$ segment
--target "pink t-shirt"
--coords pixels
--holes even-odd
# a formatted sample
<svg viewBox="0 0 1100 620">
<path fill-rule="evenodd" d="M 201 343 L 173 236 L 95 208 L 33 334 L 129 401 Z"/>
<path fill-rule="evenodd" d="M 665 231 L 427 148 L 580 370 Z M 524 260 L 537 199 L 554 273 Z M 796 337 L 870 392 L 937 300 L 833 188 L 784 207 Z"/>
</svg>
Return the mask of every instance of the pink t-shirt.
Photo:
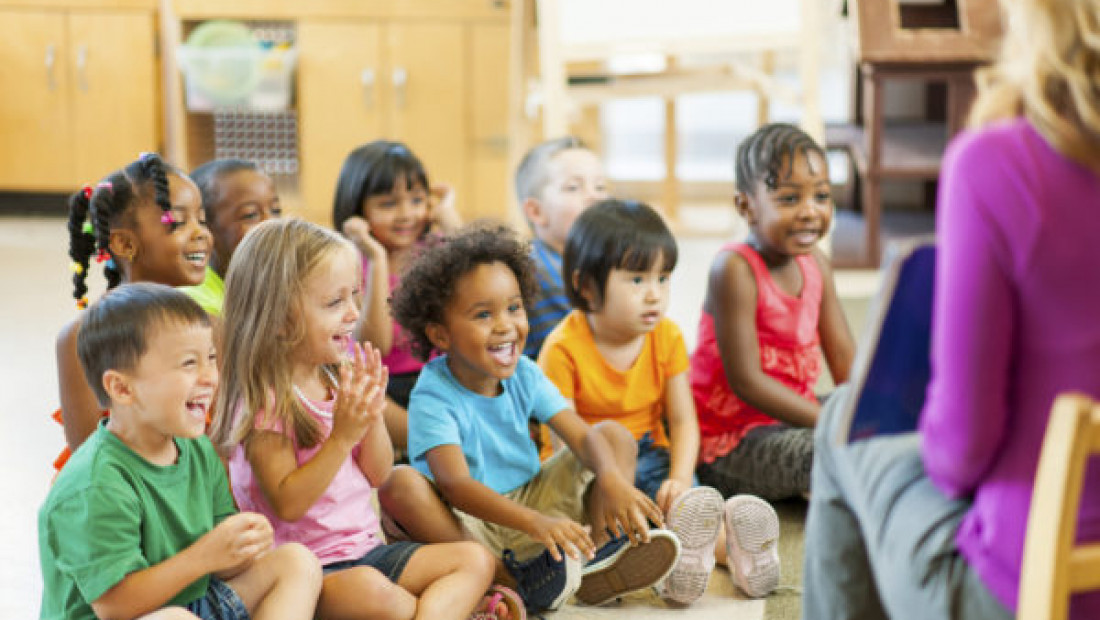
<svg viewBox="0 0 1100 620">
<path fill-rule="evenodd" d="M 238 445 L 229 461 L 228 466 L 233 493 L 241 511 L 257 512 L 266 516 L 273 526 L 275 546 L 289 542 L 301 543 L 313 551 L 323 565 L 360 558 L 383 542 L 378 519 L 371 502 L 372 487 L 355 462 L 359 452 L 358 446 L 343 464 L 325 491 L 300 520 L 293 522 L 281 521 L 267 502 L 245 454 L 243 445 Z M 320 425 L 326 440 L 332 429 L 332 409 L 335 401 L 303 401 L 305 407 Z M 255 429 L 284 433 L 281 422 L 264 420 L 262 413 L 257 413 Z M 310 448 L 296 450 L 296 459 L 299 465 L 307 462 L 321 449 L 322 442 Z M 315 413 L 310 404 L 323 414 Z"/>
<path fill-rule="evenodd" d="M 393 321 L 393 338 L 390 352 L 383 357 L 382 361 L 392 375 L 406 374 L 420 371 L 425 364 L 413 355 L 411 349 L 408 337 L 403 331 L 398 323 Z M 365 292 L 369 284 L 370 270 L 370 260 L 365 256 L 361 255 L 362 261 L 363 287 Z M 388 283 L 390 294 L 397 287 L 400 281 L 398 274 L 390 273 Z"/>
</svg>

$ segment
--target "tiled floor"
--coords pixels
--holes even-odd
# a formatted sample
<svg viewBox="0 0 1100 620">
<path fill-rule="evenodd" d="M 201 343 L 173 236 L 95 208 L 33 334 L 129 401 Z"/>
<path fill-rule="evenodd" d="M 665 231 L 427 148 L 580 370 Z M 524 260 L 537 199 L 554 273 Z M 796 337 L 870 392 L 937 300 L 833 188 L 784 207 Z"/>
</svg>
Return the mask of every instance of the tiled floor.
<svg viewBox="0 0 1100 620">
<path fill-rule="evenodd" d="M 0 217 L 0 288 L 3 297 L 0 310 L 0 473 L 0 618 L 13 620 L 37 618 L 41 587 L 37 556 L 36 512 L 47 491 L 52 471 L 51 464 L 63 442 L 61 430 L 47 415 L 58 406 L 53 342 L 58 329 L 76 313 L 71 296 L 65 227 L 63 219 Z M 730 620 L 753 620 L 764 617 L 793 618 L 798 614 L 798 591 L 781 589 L 767 601 L 744 600 L 735 594 L 726 572 L 717 570 L 705 597 L 689 610 L 669 609 L 648 594 L 628 598 L 622 605 L 596 609 L 569 606 L 553 616 L 558 619 L 619 617 L 624 618 L 654 618 L 675 616 L 684 620 L 721 617 Z M 710 261 L 722 241 L 721 237 L 682 240 L 680 262 L 673 279 L 673 297 L 668 314 L 682 326 L 689 347 L 694 345 L 696 324 Z M 837 278 L 843 295 L 848 290 L 855 298 L 865 298 L 876 285 L 874 274 L 853 271 Z M 781 507 L 785 530 L 796 543 L 799 538 L 800 507 Z M 784 568 L 783 583 L 798 583 L 798 566 L 789 565 Z M 104 285 L 93 277 L 91 298 L 95 298 Z M 797 559 L 800 549 L 792 547 L 783 554 Z M 862 319 L 852 318 L 854 330 L 859 331 Z"/>
</svg>

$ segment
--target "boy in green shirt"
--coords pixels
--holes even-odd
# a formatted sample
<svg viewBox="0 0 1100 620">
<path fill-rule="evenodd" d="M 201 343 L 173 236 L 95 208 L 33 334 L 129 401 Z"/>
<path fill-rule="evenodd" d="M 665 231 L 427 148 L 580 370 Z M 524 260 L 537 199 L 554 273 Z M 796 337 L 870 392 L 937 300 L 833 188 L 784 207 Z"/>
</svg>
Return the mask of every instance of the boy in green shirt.
<svg viewBox="0 0 1100 620">
<path fill-rule="evenodd" d="M 78 339 L 78 353 L 89 383 L 110 415 L 73 456 L 56 481 L 39 513 L 39 548 L 44 587 L 41 614 L 42 620 L 80 620 L 96 618 L 312 619 L 322 575 L 316 558 L 300 544 L 272 548 L 272 528 L 262 515 L 236 512 L 224 469 L 204 431 L 218 377 L 210 324 L 205 312 L 182 292 L 156 284 L 131 284 L 115 289 L 87 310 Z"/>
</svg>

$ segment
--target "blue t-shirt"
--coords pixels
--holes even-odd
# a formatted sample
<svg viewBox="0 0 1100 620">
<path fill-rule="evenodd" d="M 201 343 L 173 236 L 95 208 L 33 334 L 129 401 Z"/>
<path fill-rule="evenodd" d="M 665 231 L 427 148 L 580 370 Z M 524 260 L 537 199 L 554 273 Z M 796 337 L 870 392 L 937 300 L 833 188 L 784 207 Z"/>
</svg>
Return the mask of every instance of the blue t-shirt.
<svg viewBox="0 0 1100 620">
<path fill-rule="evenodd" d="M 430 361 L 423 369 L 411 394 L 408 412 L 408 441 L 410 461 L 416 469 L 431 478 L 426 456 L 428 451 L 440 445 L 458 445 L 465 456 L 471 477 L 499 493 L 506 493 L 525 484 L 540 471 L 540 461 L 528 429 L 529 417 L 544 423 L 568 406 L 568 402 L 534 362 L 521 355 L 514 375 L 502 381 L 502 393 L 492 398 L 474 393 L 460 384 L 450 371 L 445 354 Z"/>
</svg>

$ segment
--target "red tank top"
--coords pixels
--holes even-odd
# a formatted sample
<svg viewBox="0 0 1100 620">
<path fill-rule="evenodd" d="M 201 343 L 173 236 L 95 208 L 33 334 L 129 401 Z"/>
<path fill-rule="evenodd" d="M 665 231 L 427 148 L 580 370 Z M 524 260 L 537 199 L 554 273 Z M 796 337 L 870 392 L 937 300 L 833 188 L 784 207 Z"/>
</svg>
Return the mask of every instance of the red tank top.
<svg viewBox="0 0 1100 620">
<path fill-rule="evenodd" d="M 807 399 L 815 399 L 813 391 L 822 370 L 818 326 L 823 287 L 821 271 L 812 255 L 801 255 L 794 258 L 804 278 L 801 295 L 793 296 L 778 288 L 760 255 L 745 243 L 733 243 L 723 247 L 724 251 L 735 251 L 745 259 L 751 267 L 757 287 L 756 327 L 759 343 L 761 368 L 765 373 Z M 709 463 L 733 450 L 745 434 L 754 427 L 778 423 L 774 418 L 747 405 L 733 393 L 726 379 L 716 339 L 714 318 L 704 310 L 698 327 L 698 343 L 691 360 L 691 384 L 699 419 L 701 437 L 700 461 Z"/>
</svg>

